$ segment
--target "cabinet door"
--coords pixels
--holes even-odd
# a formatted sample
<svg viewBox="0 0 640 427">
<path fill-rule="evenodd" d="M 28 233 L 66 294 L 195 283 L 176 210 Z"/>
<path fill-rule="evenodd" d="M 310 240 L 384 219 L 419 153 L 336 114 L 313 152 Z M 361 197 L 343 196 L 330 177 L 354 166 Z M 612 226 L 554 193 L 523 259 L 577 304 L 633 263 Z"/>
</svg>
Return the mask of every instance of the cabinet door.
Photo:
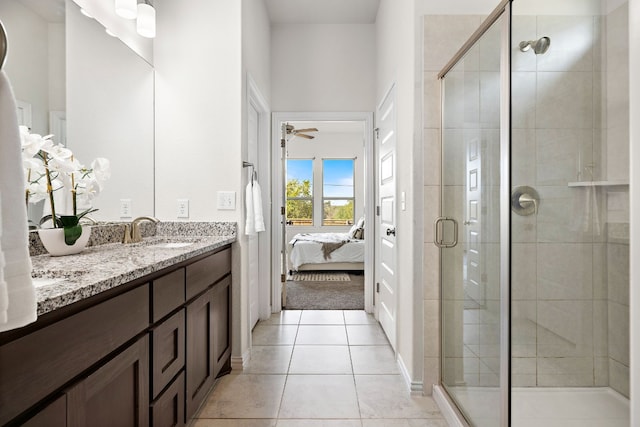
<svg viewBox="0 0 640 427">
<path fill-rule="evenodd" d="M 230 370 L 231 336 L 230 324 L 231 326 L 231 277 L 229 276 L 213 287 L 213 345 L 214 367 L 214 374 L 216 377 L 220 374 L 227 374 Z"/>
<path fill-rule="evenodd" d="M 67 425 L 66 410 L 66 396 L 63 395 L 47 406 L 33 417 L 24 423 L 22 427 L 64 427 Z"/>
<path fill-rule="evenodd" d="M 148 374 L 149 370 L 148 361 L 149 357 L 148 336 L 145 335 L 114 358 L 69 390 L 67 394 L 68 415 L 68 423 L 70 427 L 90 426 L 94 427 L 145 426 L 149 425 L 149 387 Z"/>
<path fill-rule="evenodd" d="M 186 344 L 186 420 L 191 419 L 212 386 L 215 378 L 214 370 L 212 321 L 213 317 L 213 291 L 210 289 L 188 305 L 186 321 L 187 325 Z"/>
<path fill-rule="evenodd" d="M 151 399 L 155 399 L 159 394 L 184 366 L 185 362 L 185 319 L 184 310 L 180 310 L 171 317 L 155 327 L 152 331 L 152 352 L 151 365 L 152 392 Z"/>
<path fill-rule="evenodd" d="M 151 425 L 155 427 L 180 427 L 185 425 L 185 418 L 184 414 L 185 406 L 184 392 L 185 386 L 184 379 L 185 375 L 183 371 L 163 392 L 151 406 Z"/>
</svg>

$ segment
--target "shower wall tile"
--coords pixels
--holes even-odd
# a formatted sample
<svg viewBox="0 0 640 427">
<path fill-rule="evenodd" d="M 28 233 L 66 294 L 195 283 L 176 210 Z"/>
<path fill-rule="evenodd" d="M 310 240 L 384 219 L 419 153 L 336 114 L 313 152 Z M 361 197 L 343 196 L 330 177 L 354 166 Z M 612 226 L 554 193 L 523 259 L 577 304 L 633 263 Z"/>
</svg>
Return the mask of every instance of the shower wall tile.
<svg viewBox="0 0 640 427">
<path fill-rule="evenodd" d="M 630 302 L 630 276 L 629 253 L 629 245 L 623 244 L 615 244 L 611 243 L 607 245 L 607 263 L 608 267 L 607 272 L 608 294 L 610 301 L 623 305 L 628 307 Z"/>
<path fill-rule="evenodd" d="M 437 72 L 426 71 L 424 75 L 424 127 L 427 128 L 440 129 L 441 123 L 441 83 L 437 76 Z"/>
<path fill-rule="evenodd" d="M 537 366 L 538 386 L 594 386 L 594 362 L 592 357 L 566 357 L 562 358 L 537 358 Z"/>
<path fill-rule="evenodd" d="M 549 37 L 551 41 L 550 49 L 544 54 L 537 56 L 537 71 L 593 71 L 594 18 L 590 16 L 537 16 L 537 34 L 538 38 L 545 36 Z"/>
<path fill-rule="evenodd" d="M 501 37 L 502 25 L 498 23 L 492 26 L 483 36 L 478 43 L 479 55 L 479 69 L 482 71 L 499 71 L 501 64 Z"/>
<path fill-rule="evenodd" d="M 626 366 L 629 366 L 630 352 L 629 339 L 629 307 L 621 305 L 616 303 L 610 302 L 608 315 L 609 331 L 608 344 L 609 342 L 609 357 Z"/>
<path fill-rule="evenodd" d="M 629 181 L 629 146 L 630 136 L 628 127 L 620 126 L 616 127 L 608 127 L 606 137 L 607 145 L 607 179 L 612 180 Z"/>
<path fill-rule="evenodd" d="M 518 100 L 512 103 L 512 129 L 532 129 L 536 127 L 536 105 L 535 101 L 537 94 L 537 77 L 535 72 L 527 72 L 521 71 L 511 73 L 512 99 Z"/>
<path fill-rule="evenodd" d="M 601 357 L 609 358 L 609 349 L 608 338 L 609 334 L 608 313 L 608 302 L 604 300 L 594 300 L 594 316 L 593 320 L 594 338 L 594 357 Z"/>
<path fill-rule="evenodd" d="M 463 264 L 463 245 L 459 244 L 455 247 L 447 250 L 447 256 L 442 259 L 442 273 L 447 285 L 442 288 L 442 298 L 446 301 L 458 302 L 462 303 L 465 297 L 464 290 L 464 281 L 461 267 Z M 462 318 L 462 314 L 460 314 L 460 318 Z"/>
<path fill-rule="evenodd" d="M 537 373 L 537 359 L 534 357 L 514 357 L 512 360 L 512 365 L 511 367 L 512 371 L 512 375 L 519 375 L 523 376 L 525 375 L 529 375 L 533 376 L 534 380 Z M 530 385 L 535 385 L 535 381 L 533 384 L 527 384 Z"/>
<path fill-rule="evenodd" d="M 512 357 L 530 357 L 535 358 L 537 354 L 537 302 L 535 301 L 512 301 L 512 327 L 511 331 L 512 349 Z"/>
<path fill-rule="evenodd" d="M 463 306 L 464 302 L 461 300 L 454 301 L 446 300 L 442 304 L 442 322 L 443 338 L 442 343 L 444 354 L 448 357 L 463 357 L 463 350 L 464 348 L 463 337 L 466 332 L 465 325 L 463 322 Z M 476 341 L 475 345 L 479 344 Z"/>
<path fill-rule="evenodd" d="M 424 207 L 424 239 L 425 243 L 434 241 L 434 228 L 432 225 L 436 218 L 440 216 L 440 190 L 438 186 L 431 185 L 423 187 Z"/>
<path fill-rule="evenodd" d="M 512 129 L 512 187 L 523 185 L 534 186 L 537 180 L 537 168 L 536 129 Z"/>
<path fill-rule="evenodd" d="M 479 73 L 479 86 L 480 90 L 479 105 L 479 127 L 485 129 L 487 128 L 500 129 L 500 121 L 501 117 L 500 110 L 500 88 L 501 84 L 499 71 L 483 71 Z"/>
<path fill-rule="evenodd" d="M 521 374 L 513 372 L 511 376 L 511 382 L 513 387 L 535 387 L 537 384 L 537 375 L 533 374 Z"/>
<path fill-rule="evenodd" d="M 537 306 L 537 353 L 538 357 L 584 357 L 593 355 L 593 305 L 591 301 L 538 301 Z"/>
<path fill-rule="evenodd" d="M 512 242 L 524 243 L 537 241 L 537 217 L 533 215 L 528 216 L 512 215 L 511 220 L 511 236 Z"/>
<path fill-rule="evenodd" d="M 537 290 L 537 297 L 541 300 L 591 300 L 593 296 L 593 287 L 591 266 L 592 262 L 592 244 L 570 244 L 554 243 L 548 244 L 542 243 L 538 245 L 537 258 L 538 263 L 537 274 L 538 285 Z"/>
<path fill-rule="evenodd" d="M 440 353 L 439 326 L 440 328 L 440 305 L 438 301 L 434 300 L 424 301 L 424 334 L 425 338 L 424 345 L 424 357 L 438 357 Z"/>
<path fill-rule="evenodd" d="M 536 120 L 536 128 L 541 129 L 593 129 L 593 72 L 537 72 Z"/>
<path fill-rule="evenodd" d="M 594 385 L 597 387 L 602 387 L 609 386 L 609 358 L 597 357 L 594 360 Z"/>
<path fill-rule="evenodd" d="M 606 301 L 608 297 L 607 261 L 608 255 L 607 244 L 601 243 L 595 243 L 593 246 L 593 264 L 592 268 L 593 274 L 593 286 L 594 300 L 599 301 Z"/>
<path fill-rule="evenodd" d="M 538 129 L 536 135 L 537 156 L 536 160 L 538 185 L 564 185 L 572 181 L 593 180 L 587 168 L 594 164 L 593 153 L 593 129 Z"/>
<path fill-rule="evenodd" d="M 512 271 L 511 275 L 512 279 L 511 290 L 513 300 L 536 300 L 537 296 L 537 248 L 535 244 L 527 243 L 512 243 Z"/>
<path fill-rule="evenodd" d="M 440 384 L 440 358 L 438 357 L 436 358 L 424 358 L 424 375 L 423 379 L 424 387 L 424 394 L 430 396 L 432 393 L 433 385 Z"/>
<path fill-rule="evenodd" d="M 456 69 L 448 74 L 446 78 L 446 84 L 444 98 L 450 100 L 456 100 L 456 102 L 445 102 L 444 107 L 444 122 L 443 124 L 446 129 L 457 128 L 477 128 L 480 115 L 480 73 L 476 71 L 461 71 Z"/>
<path fill-rule="evenodd" d="M 609 384 L 612 388 L 626 397 L 629 398 L 630 394 L 630 371 L 628 366 L 623 365 L 612 359 L 609 359 Z"/>
<path fill-rule="evenodd" d="M 424 255 L 424 271 L 423 276 L 424 280 L 423 293 L 423 297 L 425 301 L 434 300 L 439 300 L 440 294 L 439 274 L 440 260 L 440 250 L 431 242 L 425 242 L 423 251 Z"/>
<path fill-rule="evenodd" d="M 423 165 L 424 185 L 433 186 L 439 186 L 441 181 L 441 154 L 440 133 L 438 129 L 432 128 L 426 128 L 424 131 L 424 154 Z"/>
<path fill-rule="evenodd" d="M 521 52 L 519 46 L 520 41 L 528 41 L 537 39 L 537 20 L 536 16 L 529 16 L 517 15 L 512 17 L 512 42 L 511 55 L 512 61 L 511 65 L 513 71 L 536 71 L 537 64 L 536 55 L 531 52 Z"/>
<path fill-rule="evenodd" d="M 602 71 L 606 70 L 606 55 L 605 57 L 607 38 L 607 18 L 602 16 L 594 16 L 593 23 L 593 71 Z"/>
<path fill-rule="evenodd" d="M 424 70 L 435 71 L 439 72 L 444 67 L 457 51 L 462 46 L 481 23 L 482 17 L 478 16 L 442 15 L 430 15 L 424 17 L 424 44 L 425 48 L 424 57 Z"/>
<path fill-rule="evenodd" d="M 537 240 L 541 243 L 561 243 L 565 242 L 580 243 L 592 242 L 593 218 L 586 208 L 587 200 L 586 188 L 570 188 L 566 186 L 538 186 L 537 189 L 540 196 L 540 203 L 537 218 Z"/>
<path fill-rule="evenodd" d="M 444 153 L 444 163 L 446 166 L 443 172 L 443 185 L 448 186 L 456 185 L 461 186 L 465 184 L 466 180 L 466 171 L 465 152 L 466 148 L 465 141 L 465 135 L 462 129 L 458 128 L 456 129 L 445 129 L 443 133 L 444 143 L 447 148 Z"/>
</svg>

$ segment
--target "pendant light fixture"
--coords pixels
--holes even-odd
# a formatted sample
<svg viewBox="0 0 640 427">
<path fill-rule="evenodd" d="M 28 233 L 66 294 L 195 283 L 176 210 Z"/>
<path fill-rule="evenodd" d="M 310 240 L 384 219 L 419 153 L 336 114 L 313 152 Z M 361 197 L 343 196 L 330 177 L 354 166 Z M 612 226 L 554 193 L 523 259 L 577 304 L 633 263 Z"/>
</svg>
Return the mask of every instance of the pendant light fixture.
<svg viewBox="0 0 640 427">
<path fill-rule="evenodd" d="M 136 29 L 139 35 L 148 38 L 154 38 L 156 35 L 156 12 L 152 5 L 147 2 L 147 0 L 145 0 L 137 5 L 137 14 Z"/>
<path fill-rule="evenodd" d="M 137 0 L 115 0 L 115 10 L 116 14 L 123 18 L 128 19 L 136 19 L 137 15 Z"/>
</svg>

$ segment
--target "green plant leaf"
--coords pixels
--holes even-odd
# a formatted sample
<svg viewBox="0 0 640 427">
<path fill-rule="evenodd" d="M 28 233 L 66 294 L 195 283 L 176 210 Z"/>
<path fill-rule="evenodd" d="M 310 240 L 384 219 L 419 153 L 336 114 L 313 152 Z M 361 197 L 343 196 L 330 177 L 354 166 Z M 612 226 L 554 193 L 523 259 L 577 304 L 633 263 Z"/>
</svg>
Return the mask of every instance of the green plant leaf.
<svg viewBox="0 0 640 427">
<path fill-rule="evenodd" d="M 76 216 L 60 216 L 59 218 L 63 225 L 64 234 L 65 238 L 65 243 L 68 245 L 73 245 L 82 234 L 82 227 L 79 223 L 79 218 Z"/>
</svg>

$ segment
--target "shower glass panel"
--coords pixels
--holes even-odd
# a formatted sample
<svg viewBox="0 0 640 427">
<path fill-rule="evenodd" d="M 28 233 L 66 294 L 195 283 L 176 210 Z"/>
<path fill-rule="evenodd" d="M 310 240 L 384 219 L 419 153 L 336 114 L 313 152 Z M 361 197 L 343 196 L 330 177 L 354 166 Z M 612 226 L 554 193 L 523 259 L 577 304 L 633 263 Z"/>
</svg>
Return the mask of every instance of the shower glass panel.
<svg viewBox="0 0 640 427">
<path fill-rule="evenodd" d="M 629 426 L 629 141 L 628 6 L 626 2 L 543 2 L 531 0 L 514 0 L 513 5 L 511 54 L 512 104 L 511 176 L 512 324 L 511 335 L 512 425 L 558 425 Z"/>
<path fill-rule="evenodd" d="M 501 394 L 501 352 L 502 338 L 507 334 L 501 334 L 500 267 L 500 202 L 501 80 L 501 51 L 503 20 L 509 17 L 502 15 L 442 80 L 443 100 L 443 131 L 442 216 L 448 218 L 439 224 L 441 234 L 447 243 L 456 240 L 453 235 L 457 228 L 457 245 L 441 249 L 442 299 L 442 383 L 449 395 L 472 425 L 489 427 L 501 425 L 502 398 L 508 394 Z"/>
</svg>

